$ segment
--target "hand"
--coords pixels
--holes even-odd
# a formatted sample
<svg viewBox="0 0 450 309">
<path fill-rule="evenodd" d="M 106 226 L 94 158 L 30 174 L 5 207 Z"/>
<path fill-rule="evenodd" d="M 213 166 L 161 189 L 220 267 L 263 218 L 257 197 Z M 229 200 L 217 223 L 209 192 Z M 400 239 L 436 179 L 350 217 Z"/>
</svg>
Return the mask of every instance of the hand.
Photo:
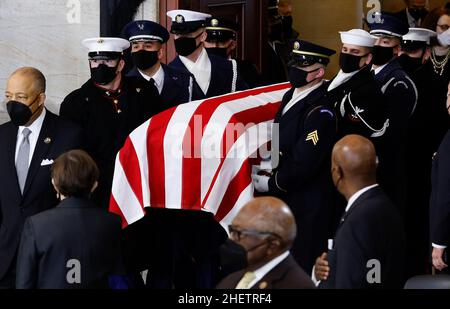
<svg viewBox="0 0 450 309">
<path fill-rule="evenodd" d="M 441 271 L 445 268 L 449 266 L 448 265 L 444 263 L 443 258 L 442 259 L 445 248 L 434 248 L 433 246 L 432 255 L 432 262 L 434 267 L 440 271 Z"/>
<path fill-rule="evenodd" d="M 314 272 L 315 276 L 316 279 L 322 281 L 327 280 L 327 279 L 329 275 L 330 268 L 327 260 L 327 253 L 323 253 L 321 256 L 316 259 Z"/>
<path fill-rule="evenodd" d="M 254 185 L 256 191 L 261 192 L 268 192 L 269 190 L 268 184 L 270 177 L 262 175 L 252 174 L 253 185 Z"/>
</svg>

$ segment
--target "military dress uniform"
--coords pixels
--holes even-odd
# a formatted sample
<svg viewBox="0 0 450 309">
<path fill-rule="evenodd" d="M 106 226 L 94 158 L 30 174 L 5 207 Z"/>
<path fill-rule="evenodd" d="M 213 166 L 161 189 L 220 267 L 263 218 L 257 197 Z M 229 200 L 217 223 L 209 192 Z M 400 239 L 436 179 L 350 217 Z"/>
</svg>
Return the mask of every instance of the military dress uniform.
<svg viewBox="0 0 450 309">
<path fill-rule="evenodd" d="M 147 83 L 141 78 L 122 76 L 121 86 L 114 91 L 105 89 L 90 79 L 78 89 L 70 93 L 62 102 L 60 112 L 61 116 L 74 122 L 82 127 L 86 143 L 86 149 L 98 165 L 100 171 L 99 186 L 94 193 L 94 200 L 105 208 L 109 207 L 109 202 L 116 155 L 131 132 L 136 128 L 161 110 L 161 103 L 156 87 Z M 107 38 L 103 38 L 104 44 L 108 44 Z M 98 48 L 94 46 L 90 48 Z"/>
<path fill-rule="evenodd" d="M 239 30 L 239 25 L 235 22 L 225 19 L 212 17 L 207 19 L 207 25 L 206 27 L 207 37 L 206 41 L 210 43 L 223 42 L 227 42 L 231 40 L 236 41 L 237 39 L 237 34 Z M 260 86 L 262 82 L 261 77 L 256 68 L 255 64 L 248 60 L 238 58 L 234 59 L 227 55 L 227 48 L 218 48 L 220 47 L 210 48 L 206 47 L 208 54 L 215 54 L 227 58 L 236 66 L 240 76 L 249 87 L 250 88 L 254 88 Z"/>
<path fill-rule="evenodd" d="M 335 191 L 331 176 L 331 151 L 336 140 L 337 128 L 337 118 L 333 108 L 324 97 L 326 92 L 326 83 L 319 83 L 311 88 L 310 92 L 288 109 L 286 108 L 295 94 L 296 88 L 290 89 L 283 97 L 281 106 L 275 118 L 275 123 L 279 124 L 279 147 L 280 151 L 279 164 L 268 181 L 269 194 L 278 196 L 290 206 L 296 219 L 296 223 L 300 230 L 294 243 L 291 252 L 298 263 L 307 273 L 311 273 L 315 258 L 321 254 L 326 248 L 326 243 L 329 233 L 330 220 L 334 205 Z M 309 65 L 316 63 L 327 64 L 334 51 L 305 41 L 298 40 L 294 46 L 293 58 L 298 64 Z"/>
<path fill-rule="evenodd" d="M 208 55 L 203 46 L 199 46 L 202 50 L 201 54 L 193 66 L 205 71 L 209 76 L 209 81 L 200 84 L 200 78 L 204 80 L 204 76 L 196 76 L 195 72 L 192 72 L 188 69 L 183 61 L 191 61 L 184 57 L 179 55 L 168 65 L 181 71 L 194 76 L 193 89 L 193 100 L 198 100 L 242 90 L 248 89 L 248 85 L 242 80 L 238 72 L 236 64 L 218 56 Z M 206 19 L 212 15 L 185 10 L 173 10 L 166 13 L 172 20 L 171 33 L 182 35 L 192 33 L 206 26 Z M 210 64 L 210 70 L 208 73 L 207 66 L 208 61 Z"/>
<path fill-rule="evenodd" d="M 162 76 L 158 89 L 164 109 L 167 109 L 174 106 L 191 101 L 192 97 L 193 77 L 189 74 L 173 68 L 158 61 L 156 65 L 160 65 L 160 69 L 156 72 L 154 76 L 147 76 L 144 71 L 139 69 L 136 65 L 127 73 L 127 76 L 139 77 L 150 82 L 152 78 L 159 74 Z M 123 28 L 123 36 L 132 43 L 137 42 L 154 41 L 164 45 L 171 35 L 169 33 L 164 27 L 157 23 L 146 20 L 137 20 L 130 23 Z M 158 71 L 162 69 L 162 73 Z"/>
<path fill-rule="evenodd" d="M 379 180 L 386 193 L 393 201 L 395 205 L 399 207 L 401 213 L 404 214 L 406 205 L 406 152 L 407 134 L 409 118 L 413 115 L 417 104 L 418 92 L 414 83 L 401 67 L 397 59 L 393 59 L 375 70 L 375 79 L 378 83 L 387 101 L 387 107 L 389 122 L 389 127 L 387 132 L 377 148 L 379 159 Z M 370 33 L 375 36 L 400 38 L 408 32 L 408 28 L 393 16 L 388 14 L 382 14 L 383 23 L 373 23 Z"/>
</svg>

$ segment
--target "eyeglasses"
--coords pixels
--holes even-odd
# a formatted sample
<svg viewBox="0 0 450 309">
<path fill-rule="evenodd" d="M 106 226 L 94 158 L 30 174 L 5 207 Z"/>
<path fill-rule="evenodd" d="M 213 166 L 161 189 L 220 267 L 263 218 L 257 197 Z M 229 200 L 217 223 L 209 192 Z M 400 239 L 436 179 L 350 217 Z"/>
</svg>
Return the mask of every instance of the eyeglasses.
<svg viewBox="0 0 450 309">
<path fill-rule="evenodd" d="M 254 236 L 258 237 L 259 236 L 273 236 L 277 238 L 282 239 L 282 237 L 275 233 L 266 231 L 260 231 L 244 229 L 238 230 L 235 226 L 231 225 L 228 226 L 230 237 L 240 242 L 243 236 L 243 235 Z"/>
</svg>

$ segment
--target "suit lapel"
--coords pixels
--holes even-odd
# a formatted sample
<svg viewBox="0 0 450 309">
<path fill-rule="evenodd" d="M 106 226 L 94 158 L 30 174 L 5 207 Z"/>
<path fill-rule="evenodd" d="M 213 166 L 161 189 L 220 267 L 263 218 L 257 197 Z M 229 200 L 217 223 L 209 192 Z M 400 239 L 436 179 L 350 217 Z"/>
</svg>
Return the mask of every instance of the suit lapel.
<svg viewBox="0 0 450 309">
<path fill-rule="evenodd" d="M 9 179 L 14 180 L 12 181 L 15 192 L 19 197 L 21 194 L 17 176 L 17 172 L 15 166 L 15 156 L 16 146 L 17 140 L 18 128 L 10 123 L 8 126 L 7 140 L 5 144 L 5 156 L 6 160 L 5 165 L 5 173 Z"/>
<path fill-rule="evenodd" d="M 271 270 L 260 280 L 253 286 L 252 285 L 251 289 L 268 289 L 272 288 L 273 284 L 283 279 L 288 271 L 293 265 L 293 259 L 290 255 L 282 261 Z"/>
<path fill-rule="evenodd" d="M 162 65 L 162 67 L 164 71 L 164 83 L 163 88 L 161 93 L 161 97 L 166 101 L 161 103 L 172 106 L 174 106 L 173 104 L 174 99 L 178 96 L 180 91 L 181 91 L 181 87 L 178 87 L 176 84 L 175 77 L 171 74 L 170 70 L 166 66 Z"/>
<path fill-rule="evenodd" d="M 43 160 L 54 142 L 54 136 L 55 132 L 54 127 L 54 122 L 53 115 L 48 111 L 46 111 L 46 115 L 40 132 L 29 168 L 27 177 L 24 189 L 24 197 L 27 192 L 37 173 L 41 165 L 42 160 Z"/>
</svg>

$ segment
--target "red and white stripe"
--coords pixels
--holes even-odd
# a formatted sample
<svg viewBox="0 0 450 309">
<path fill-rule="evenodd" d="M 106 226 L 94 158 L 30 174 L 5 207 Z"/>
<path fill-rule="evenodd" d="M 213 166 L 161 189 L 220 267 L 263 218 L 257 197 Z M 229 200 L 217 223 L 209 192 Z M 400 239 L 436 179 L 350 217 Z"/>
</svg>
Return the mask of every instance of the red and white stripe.
<svg viewBox="0 0 450 309">
<path fill-rule="evenodd" d="M 116 158 L 115 168 L 110 205 L 110 211 L 121 215 L 124 227 L 142 218 L 145 214 L 144 207 L 152 207 L 208 211 L 213 213 L 216 219 L 224 225 L 229 224 L 239 209 L 253 197 L 253 187 L 251 181 L 251 164 L 249 158 L 261 147 L 270 142 L 270 126 L 280 105 L 283 95 L 291 87 L 288 82 L 229 94 L 221 96 L 183 104 L 154 116 L 131 133 Z M 230 135 L 230 126 L 243 128 Z"/>
</svg>

